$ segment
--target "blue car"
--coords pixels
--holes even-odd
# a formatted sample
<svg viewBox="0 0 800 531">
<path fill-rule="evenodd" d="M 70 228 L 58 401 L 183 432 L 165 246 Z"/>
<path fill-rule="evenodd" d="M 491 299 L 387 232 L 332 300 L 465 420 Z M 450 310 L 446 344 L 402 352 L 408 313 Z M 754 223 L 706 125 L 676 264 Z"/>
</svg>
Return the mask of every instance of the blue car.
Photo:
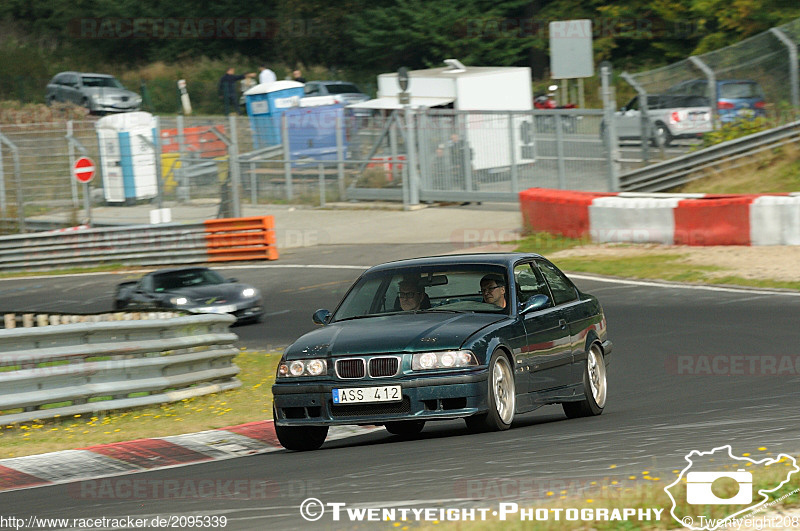
<svg viewBox="0 0 800 531">
<path fill-rule="evenodd" d="M 751 119 L 758 116 L 766 116 L 766 106 L 764 93 L 758 82 L 751 80 L 729 79 L 716 80 L 717 90 L 717 110 L 720 121 L 724 123 L 732 122 L 741 119 Z M 693 96 L 701 96 L 710 101 L 713 96 L 708 89 L 708 79 L 695 79 L 680 83 L 668 89 L 666 93 Z"/>
<path fill-rule="evenodd" d="M 603 309 L 596 298 L 579 290 L 556 266 L 538 254 L 490 253 L 428 257 L 391 262 L 370 268 L 352 286 L 334 311 L 318 310 L 312 319 L 322 327 L 304 335 L 287 348 L 278 364 L 273 392 L 273 413 L 277 438 L 285 448 L 298 451 L 318 449 L 324 442 L 330 425 L 383 425 L 392 435 L 408 437 L 418 434 L 429 421 L 463 418 L 471 430 L 508 430 L 516 416 L 549 404 L 561 404 L 567 418 L 601 415 L 607 400 L 606 368 L 611 351 Z"/>
</svg>

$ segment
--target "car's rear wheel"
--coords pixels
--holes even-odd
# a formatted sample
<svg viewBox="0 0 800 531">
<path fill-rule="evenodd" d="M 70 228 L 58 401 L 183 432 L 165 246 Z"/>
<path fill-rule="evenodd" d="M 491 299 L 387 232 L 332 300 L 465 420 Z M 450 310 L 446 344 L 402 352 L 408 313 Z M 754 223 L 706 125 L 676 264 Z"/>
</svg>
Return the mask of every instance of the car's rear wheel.
<svg viewBox="0 0 800 531">
<path fill-rule="evenodd" d="M 280 443 L 284 448 L 295 451 L 306 451 L 315 450 L 321 447 L 325 440 L 328 432 L 328 426 L 281 426 L 276 423 L 274 426 L 277 437 Z M 273 418 L 276 418 L 273 408 Z"/>
<path fill-rule="evenodd" d="M 670 145 L 673 139 L 672 135 L 666 125 L 660 122 L 655 124 L 654 136 L 652 140 L 652 144 L 656 147 L 666 147 Z"/>
<path fill-rule="evenodd" d="M 404 437 L 409 437 L 417 435 L 423 430 L 426 421 L 419 421 L 413 420 L 411 421 L 404 421 L 388 422 L 384 425 L 387 431 L 392 434 Z"/>
<path fill-rule="evenodd" d="M 584 391 L 584 400 L 577 402 L 564 402 L 562 406 L 567 417 L 574 418 L 600 415 L 604 408 L 607 396 L 606 368 L 602 351 L 598 343 L 593 343 L 589 349 L 583 375 Z"/>
<path fill-rule="evenodd" d="M 500 351 L 495 351 L 489 363 L 488 395 L 489 411 L 483 414 L 475 415 L 465 418 L 468 428 L 475 431 L 497 431 L 509 429 L 514 419 L 516 401 L 514 375 L 508 358 Z"/>
</svg>

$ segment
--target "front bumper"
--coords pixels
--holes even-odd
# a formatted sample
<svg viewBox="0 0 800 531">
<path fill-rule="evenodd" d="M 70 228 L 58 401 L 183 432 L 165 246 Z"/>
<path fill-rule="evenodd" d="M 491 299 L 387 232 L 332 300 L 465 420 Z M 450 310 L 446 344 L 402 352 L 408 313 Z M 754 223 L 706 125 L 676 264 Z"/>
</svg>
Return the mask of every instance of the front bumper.
<svg viewBox="0 0 800 531">
<path fill-rule="evenodd" d="M 255 300 L 246 303 L 228 304 L 203 306 L 188 308 L 185 309 L 191 313 L 200 314 L 222 314 L 227 313 L 235 316 L 240 321 L 260 318 L 263 314 L 263 306 L 261 300 Z"/>
<path fill-rule="evenodd" d="M 483 369 L 463 374 L 413 376 L 389 380 L 385 379 L 354 382 L 331 381 L 310 383 L 291 381 L 282 381 L 274 384 L 272 389 L 276 424 L 286 426 L 311 425 L 329 425 L 381 424 L 386 422 L 408 420 L 439 420 L 465 417 L 488 410 L 487 394 L 488 390 L 488 369 Z M 377 386 L 392 385 L 401 385 L 402 402 L 389 402 L 342 405 L 333 405 L 332 388 L 363 387 L 371 385 Z"/>
</svg>

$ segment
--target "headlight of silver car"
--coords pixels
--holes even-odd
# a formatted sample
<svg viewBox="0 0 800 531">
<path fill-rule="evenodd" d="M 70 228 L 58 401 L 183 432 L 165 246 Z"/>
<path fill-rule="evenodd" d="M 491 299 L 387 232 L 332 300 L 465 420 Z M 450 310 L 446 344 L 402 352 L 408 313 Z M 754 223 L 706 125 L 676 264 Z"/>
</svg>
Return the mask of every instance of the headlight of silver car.
<svg viewBox="0 0 800 531">
<path fill-rule="evenodd" d="M 413 354 L 412 359 L 412 370 L 425 370 L 455 368 L 460 368 L 477 365 L 477 361 L 473 353 L 468 350 L 430 352 Z"/>
<path fill-rule="evenodd" d="M 256 292 L 257 291 L 253 288 L 246 288 L 241 292 L 242 297 L 246 298 L 250 298 L 255 296 Z"/>
<path fill-rule="evenodd" d="M 318 376 L 325 374 L 327 371 L 327 362 L 323 359 L 312 359 L 308 360 L 303 360 L 283 361 L 279 364 L 277 374 L 279 378 L 289 377 Z"/>
</svg>

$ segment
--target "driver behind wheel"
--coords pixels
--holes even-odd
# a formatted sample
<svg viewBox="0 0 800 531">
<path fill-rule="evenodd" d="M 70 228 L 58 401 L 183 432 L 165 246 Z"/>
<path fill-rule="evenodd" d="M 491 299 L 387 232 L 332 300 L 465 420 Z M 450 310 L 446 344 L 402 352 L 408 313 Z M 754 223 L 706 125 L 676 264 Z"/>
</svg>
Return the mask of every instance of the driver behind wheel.
<svg viewBox="0 0 800 531">
<path fill-rule="evenodd" d="M 400 307 L 403 311 L 410 311 L 430 308 L 430 302 L 422 286 L 417 281 L 406 279 L 399 283 L 398 287 L 399 289 L 398 295 Z"/>
<path fill-rule="evenodd" d="M 492 304 L 500 308 L 506 308 L 506 302 L 505 293 L 506 295 L 505 281 L 501 274 L 487 274 L 480 280 L 480 291 L 483 297 L 484 302 Z"/>
</svg>

